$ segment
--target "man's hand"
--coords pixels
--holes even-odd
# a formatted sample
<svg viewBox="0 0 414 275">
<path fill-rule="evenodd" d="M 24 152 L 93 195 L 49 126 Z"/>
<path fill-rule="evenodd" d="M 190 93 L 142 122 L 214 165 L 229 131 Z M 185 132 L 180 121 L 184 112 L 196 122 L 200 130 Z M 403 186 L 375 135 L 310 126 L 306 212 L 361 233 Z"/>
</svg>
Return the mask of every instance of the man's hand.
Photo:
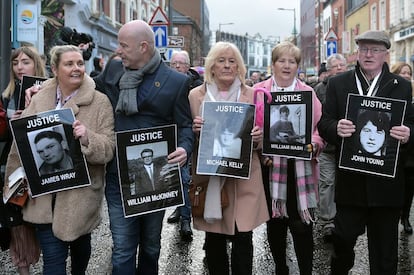
<svg viewBox="0 0 414 275">
<path fill-rule="evenodd" d="M 403 144 L 407 143 L 409 139 L 410 135 L 410 128 L 406 126 L 402 125 L 400 126 L 393 126 L 390 130 L 390 136 L 398 140 Z"/>
<path fill-rule="evenodd" d="M 352 121 L 346 119 L 342 119 L 338 121 L 337 128 L 337 132 L 338 136 L 343 137 L 343 138 L 352 136 L 352 135 L 356 130 L 356 128 Z"/>
<path fill-rule="evenodd" d="M 179 163 L 181 167 L 184 166 L 187 161 L 187 153 L 185 149 L 181 147 L 177 147 L 177 148 L 175 151 L 168 155 L 168 163 Z"/>
</svg>

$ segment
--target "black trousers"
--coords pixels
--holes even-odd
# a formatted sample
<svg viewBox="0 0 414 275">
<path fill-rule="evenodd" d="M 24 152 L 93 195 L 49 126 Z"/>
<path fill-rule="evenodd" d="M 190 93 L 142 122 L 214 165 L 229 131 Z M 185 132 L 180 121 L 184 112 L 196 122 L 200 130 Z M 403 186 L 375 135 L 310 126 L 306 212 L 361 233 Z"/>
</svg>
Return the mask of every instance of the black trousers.
<svg viewBox="0 0 414 275">
<path fill-rule="evenodd" d="M 298 213 L 296 181 L 295 172 L 295 164 L 294 160 L 288 160 L 287 193 L 287 200 L 286 205 L 289 218 L 277 219 L 270 219 L 267 223 L 267 234 L 270 247 L 276 266 L 276 275 L 289 275 L 289 270 L 286 261 L 287 235 L 288 229 L 290 230 L 293 240 L 294 247 L 300 272 L 301 275 L 311 275 L 313 267 L 313 250 L 314 246 L 313 237 L 313 224 L 307 224 L 302 221 Z M 268 173 L 263 176 L 269 178 Z M 270 193 L 267 196 L 270 201 Z M 271 204 L 269 204 L 269 209 L 271 209 Z"/>
<path fill-rule="evenodd" d="M 227 252 L 227 240 L 232 241 L 231 258 L 231 274 L 236 275 L 252 275 L 253 258 L 253 254 L 252 231 L 246 232 L 238 232 L 236 228 L 236 234 L 231 236 L 217 233 L 206 232 L 205 246 L 207 263 L 210 275 L 225 275 L 230 274 L 229 259 Z"/>
<path fill-rule="evenodd" d="M 364 233 L 366 227 L 367 231 L 370 274 L 375 275 L 386 275 L 397 274 L 398 256 L 398 224 L 400 212 L 400 208 L 378 207 L 359 207 L 337 205 L 337 213 L 335 219 L 335 228 L 333 234 L 333 239 L 334 252 L 331 262 L 331 268 L 332 274 L 338 275 L 347 274 L 349 270 L 353 267 L 355 258 L 354 247 L 358 237 Z"/>
<path fill-rule="evenodd" d="M 404 203 L 401 214 L 401 219 L 409 219 L 411 206 L 412 204 L 414 192 L 414 176 L 413 167 L 406 167 L 405 170 L 405 180 L 404 199 Z"/>
</svg>

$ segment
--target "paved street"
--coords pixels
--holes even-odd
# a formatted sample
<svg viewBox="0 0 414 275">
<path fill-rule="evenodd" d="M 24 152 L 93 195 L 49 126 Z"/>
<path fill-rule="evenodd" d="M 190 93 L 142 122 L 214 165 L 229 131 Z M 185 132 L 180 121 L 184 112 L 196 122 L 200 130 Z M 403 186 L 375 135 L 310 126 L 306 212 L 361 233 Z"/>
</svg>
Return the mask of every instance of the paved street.
<svg viewBox="0 0 414 275">
<path fill-rule="evenodd" d="M 185 243 L 180 240 L 178 229 L 178 224 L 169 224 L 165 222 L 163 231 L 161 257 L 160 258 L 160 275 L 166 275 L 173 274 L 208 275 L 204 263 L 204 252 L 202 249 L 204 238 L 204 232 L 194 231 L 194 240 L 189 243 Z M 111 236 L 110 237 L 109 224 L 106 209 L 104 209 L 104 218 L 102 223 L 93 235 L 93 253 L 88 268 L 88 274 L 110 274 Z M 266 241 L 266 226 L 262 225 L 254 231 L 254 241 L 255 245 L 254 254 L 254 274 L 261 275 L 274 274 L 274 266 L 272 257 Z M 400 240 L 400 247 L 399 274 L 405 275 L 414 274 L 414 262 L 414 257 L 413 253 L 414 249 L 413 236 L 408 236 L 401 233 Z M 320 228 L 317 224 L 315 231 L 314 274 L 319 275 L 329 274 L 329 246 L 324 244 L 321 238 L 320 232 Z M 361 236 L 356 247 L 356 260 L 352 275 L 364 275 L 369 274 L 368 267 L 368 257 L 366 247 L 366 239 Z M 15 269 L 11 263 L 8 256 L 8 252 L 0 252 L 0 274 L 16 274 Z M 299 274 L 291 240 L 289 239 L 288 257 L 291 268 L 291 274 Z M 32 274 L 41 274 L 41 268 L 42 262 L 40 261 L 35 266 Z M 172 211 L 168 209 L 165 220 Z M 410 222 L 414 223 L 413 218 Z"/>
</svg>

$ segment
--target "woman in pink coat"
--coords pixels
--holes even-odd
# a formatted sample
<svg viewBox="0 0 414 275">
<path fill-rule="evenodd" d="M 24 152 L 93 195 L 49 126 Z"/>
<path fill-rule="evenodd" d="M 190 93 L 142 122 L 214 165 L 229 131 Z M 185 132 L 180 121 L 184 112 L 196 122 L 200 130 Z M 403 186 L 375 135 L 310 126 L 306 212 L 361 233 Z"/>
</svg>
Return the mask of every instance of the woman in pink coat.
<svg viewBox="0 0 414 275">
<path fill-rule="evenodd" d="M 262 143 L 262 130 L 256 125 L 251 132 L 254 144 L 252 157 L 250 179 L 243 179 L 213 176 L 222 182 L 229 199 L 229 205 L 222 210 L 221 217 L 213 220 L 209 218 L 205 211 L 203 217 L 194 218 L 194 227 L 199 230 L 206 231 L 206 239 L 205 246 L 207 262 L 210 275 L 230 274 L 229 262 L 227 252 L 227 240 L 232 240 L 231 265 L 232 274 L 245 275 L 252 275 L 253 248 L 252 239 L 252 230 L 269 219 L 262 179 L 258 150 Z M 190 91 L 189 98 L 193 121 L 193 131 L 198 135 L 204 120 L 209 118 L 201 117 L 201 109 L 203 101 L 224 101 L 253 103 L 253 89 L 244 84 L 246 69 L 240 52 L 234 44 L 223 42 L 218 42 L 211 49 L 206 59 L 205 83 Z M 212 177 L 205 176 L 210 186 Z M 200 176 L 193 174 L 193 182 Z M 193 156 L 193 165 L 197 165 L 195 156 Z M 198 151 L 196 147 L 194 154 Z"/>
<path fill-rule="evenodd" d="M 313 235 L 314 210 L 317 206 L 318 192 L 318 179 L 319 171 L 316 158 L 321 150 L 325 145 L 317 130 L 317 124 L 321 116 L 321 104 L 311 88 L 296 78 L 301 56 L 300 49 L 290 42 L 281 42 L 272 51 L 272 64 L 273 74 L 271 78 L 255 85 L 254 88 L 264 88 L 271 92 L 286 91 L 308 91 L 312 93 L 313 123 L 312 143 L 308 146 L 313 152 L 313 157 L 311 161 L 276 156 L 264 158 L 264 171 L 268 171 L 267 176 L 264 172 L 264 178 L 269 204 L 269 211 L 273 217 L 267 223 L 268 239 L 276 266 L 276 275 L 288 275 L 289 271 L 286 262 L 286 251 L 287 231 L 289 227 L 293 238 L 295 250 L 301 275 L 312 275 Z"/>
</svg>

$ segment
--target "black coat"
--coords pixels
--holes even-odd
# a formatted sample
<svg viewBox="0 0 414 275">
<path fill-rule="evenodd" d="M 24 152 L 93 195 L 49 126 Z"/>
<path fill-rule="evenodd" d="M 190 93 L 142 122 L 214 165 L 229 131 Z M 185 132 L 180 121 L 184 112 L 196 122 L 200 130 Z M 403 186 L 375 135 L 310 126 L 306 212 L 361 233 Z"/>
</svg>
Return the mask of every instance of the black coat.
<svg viewBox="0 0 414 275">
<path fill-rule="evenodd" d="M 403 203 L 404 181 L 404 163 L 407 145 L 401 145 L 396 175 L 394 179 L 381 176 L 363 174 L 359 172 L 341 169 L 337 168 L 335 197 L 336 203 L 340 205 L 361 206 L 379 206 L 400 207 Z M 331 78 L 328 83 L 326 95 L 326 104 L 323 105 L 323 114 L 318 126 L 319 133 L 328 143 L 336 145 L 336 156 L 338 161 L 341 139 L 337 134 L 337 124 L 339 120 L 345 118 L 347 97 L 348 93 L 353 93 L 358 94 L 355 77 L 355 69 L 341 74 Z M 412 98 L 411 91 L 411 83 L 399 76 L 389 72 L 388 66 L 384 63 L 383 70 L 384 74 L 380 82 L 376 96 L 381 97 L 399 99 L 407 102 L 407 106 L 403 124 L 411 129 L 410 143 L 414 142 L 414 112 L 411 103 Z"/>
</svg>

